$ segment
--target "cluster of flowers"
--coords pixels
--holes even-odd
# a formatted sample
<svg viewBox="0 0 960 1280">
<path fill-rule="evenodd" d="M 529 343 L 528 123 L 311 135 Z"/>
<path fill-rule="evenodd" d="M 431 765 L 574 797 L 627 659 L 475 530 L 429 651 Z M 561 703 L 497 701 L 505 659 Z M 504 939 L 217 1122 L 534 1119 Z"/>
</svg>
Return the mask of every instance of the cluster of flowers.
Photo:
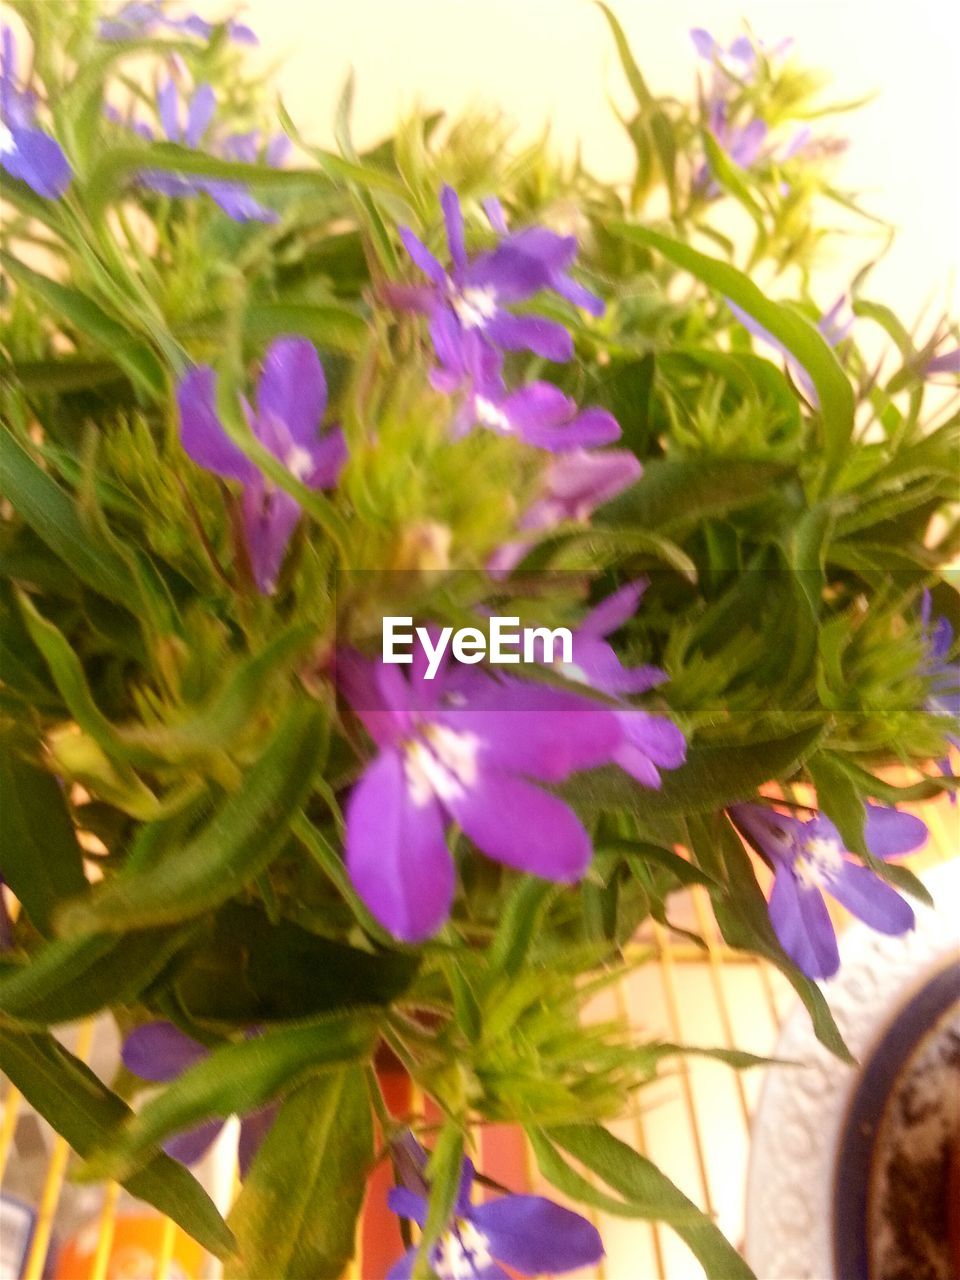
<svg viewBox="0 0 960 1280">
<path fill-rule="evenodd" d="M 707 30 L 696 28 L 690 32 L 697 54 L 711 65 L 711 73 L 707 90 L 701 90 L 701 113 L 712 136 L 725 153 L 741 168 L 750 169 L 764 160 L 775 160 L 781 164 L 799 155 L 812 146 L 810 127 L 802 127 L 778 150 L 770 146 L 767 122 L 756 116 L 746 116 L 735 108 L 734 97 L 740 89 L 754 81 L 758 73 L 760 57 L 775 59 L 784 55 L 793 43 L 790 37 L 767 49 L 762 43 L 755 44 L 745 36 L 738 37 L 725 48 Z M 713 197 L 720 193 L 720 187 L 711 175 L 709 162 L 705 159 L 694 174 L 694 188 L 703 195 Z"/>
</svg>

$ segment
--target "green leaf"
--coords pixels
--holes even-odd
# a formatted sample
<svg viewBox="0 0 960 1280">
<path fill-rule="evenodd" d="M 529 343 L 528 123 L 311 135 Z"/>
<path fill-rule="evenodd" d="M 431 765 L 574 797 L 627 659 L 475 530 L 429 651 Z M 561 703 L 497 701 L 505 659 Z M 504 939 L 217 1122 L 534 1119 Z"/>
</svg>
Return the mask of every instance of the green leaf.
<svg viewBox="0 0 960 1280">
<path fill-rule="evenodd" d="M 487 954 L 489 967 L 492 973 L 513 976 L 522 968 L 548 904 L 557 891 L 556 886 L 535 877 L 525 876 L 515 884 L 504 905 L 500 922 Z"/>
<path fill-rule="evenodd" d="M 0 1013 L 20 1022 L 41 1025 L 53 1025 L 78 1020 L 106 1007 L 130 1003 L 158 976 L 188 939 L 191 929 L 180 927 L 144 931 L 124 935 L 98 934 L 51 942 L 33 954 L 27 964 L 0 973 Z"/>
<path fill-rule="evenodd" d="M 651 1162 L 597 1124 L 555 1126 L 547 1131 L 549 1138 L 588 1168 L 622 1196 L 635 1211 L 634 1216 L 667 1221 L 700 1261 L 709 1280 L 754 1280 L 752 1271 L 715 1225 Z"/>
<path fill-rule="evenodd" d="M 464 1147 L 464 1136 L 459 1126 L 451 1121 L 446 1121 L 431 1152 L 426 1174 L 429 1184 L 428 1210 L 413 1271 L 413 1280 L 426 1279 L 432 1275 L 428 1261 L 429 1253 L 453 1215 L 460 1186 Z"/>
<path fill-rule="evenodd" d="M 216 815 L 191 842 L 172 851 L 147 869 L 126 868 L 84 897 L 65 905 L 58 914 L 61 931 L 66 934 L 103 930 L 120 932 L 195 917 L 232 897 L 270 864 L 288 838 L 290 820 L 309 791 L 323 745 L 323 715 L 316 705 L 305 699 L 293 707 L 276 731 L 267 749 L 245 777 L 241 789 L 227 800 Z"/>
<path fill-rule="evenodd" d="M 700 884 L 706 887 L 716 887 L 716 881 L 693 863 L 671 850 L 645 841 L 621 839 L 604 839 L 596 844 L 597 855 L 611 854 L 629 861 L 636 861 L 642 865 L 652 863 L 665 869 L 682 885 Z"/>
<path fill-rule="evenodd" d="M 598 511 L 596 521 L 601 524 L 638 525 L 645 529 L 667 529 L 681 525 L 689 525 L 769 498 L 772 487 L 791 472 L 789 468 L 779 463 L 716 459 L 656 459 L 646 464 L 641 480 Z"/>
<path fill-rule="evenodd" d="M 238 1240 L 238 1258 L 225 1267 L 226 1280 L 261 1280 L 265 1276 L 296 1280 L 339 1280 L 354 1251 L 357 1221 L 374 1152 L 374 1140 L 369 1099 L 363 1071 L 357 1067 L 329 1072 L 306 1081 L 289 1094 L 272 1124 L 230 1214 L 229 1222 Z"/>
<path fill-rule="evenodd" d="M 372 1052 L 376 1024 L 367 1014 L 353 1013 L 333 1015 L 278 1029 L 216 1048 L 186 1071 L 160 1093 L 154 1095 L 111 1136 L 88 1162 L 87 1176 L 122 1176 L 141 1163 L 144 1153 L 150 1152 L 170 1136 L 211 1119 L 252 1112 L 315 1072 L 363 1061 Z"/>
<path fill-rule="evenodd" d="M 244 335 L 258 344 L 279 336 L 294 333 L 307 337 L 320 348 L 352 355 L 361 351 L 368 334 L 367 322 L 357 309 L 345 303 L 331 301 L 321 304 L 295 303 L 291 302 L 253 303 L 245 309 L 243 316 Z M 229 313 L 212 312 L 191 321 L 176 331 L 179 337 L 221 338 L 230 320 Z"/>
<path fill-rule="evenodd" d="M 82 582 L 113 601 L 128 606 L 139 597 L 139 589 L 126 564 L 112 549 L 95 540 L 78 517 L 75 505 L 57 484 L 33 460 L 5 426 L 0 432 L 0 464 L 5 496 L 18 513 L 39 537 Z"/>
<path fill-rule="evenodd" d="M 690 747 L 685 764 L 674 770 L 663 771 L 660 791 L 644 788 L 622 771 L 612 767 L 579 774 L 560 788 L 561 794 L 573 802 L 581 813 L 596 814 L 611 811 L 632 812 L 642 816 L 710 812 L 751 797 L 763 782 L 792 775 L 815 746 L 824 731 L 818 726 L 784 737 L 745 744 L 714 744 Z"/>
<path fill-rule="evenodd" d="M 604 15 L 611 29 L 620 61 L 628 82 L 639 107 L 650 111 L 655 105 L 655 101 L 634 58 L 625 34 L 620 23 L 609 7 L 601 0 L 597 0 L 598 7 Z"/>
<path fill-rule="evenodd" d="M 229 902 L 219 911 L 208 936 L 194 949 L 178 971 L 176 988 L 182 1006 L 196 1019 L 226 1021 L 249 1025 L 266 1021 L 299 1018 L 348 1007 L 388 1004 L 410 987 L 420 963 L 416 954 L 393 951 L 376 954 L 315 935 L 285 919 L 273 925 L 261 909 Z"/>
<path fill-rule="evenodd" d="M 53 933 L 52 915 L 58 904 L 82 891 L 86 885 L 82 855 L 62 790 L 51 774 L 30 764 L 20 754 L 21 745 L 11 730 L 0 736 L 0 811 L 2 815 L 3 841 L 2 867 L 4 878 L 21 903 L 35 928 L 46 937 Z"/>
<path fill-rule="evenodd" d="M 813 325 L 795 312 L 767 298 L 747 276 L 732 265 L 703 254 L 689 246 L 645 227 L 613 221 L 608 230 L 632 242 L 654 249 L 742 308 L 790 351 L 811 377 L 819 397 L 825 459 L 824 486 L 832 483 L 845 459 L 854 424 L 855 399 L 851 386 L 833 351 Z"/>
<path fill-rule="evenodd" d="M 113 1129 L 131 1115 L 130 1109 L 93 1074 L 88 1068 L 47 1034 L 21 1034 L 0 1028 L 0 1067 L 29 1103 L 60 1133 L 80 1156 L 86 1157 L 102 1144 Z M 157 1154 L 136 1172 L 122 1179 L 122 1185 L 133 1195 L 149 1203 L 177 1223 L 210 1252 L 224 1258 L 235 1249 L 235 1240 L 204 1189 L 183 1166 L 163 1154 Z"/>
<path fill-rule="evenodd" d="M 166 393 L 167 379 L 162 366 L 150 348 L 135 338 L 128 329 L 101 309 L 94 301 L 78 290 L 61 284 L 32 270 L 13 256 L 0 251 L 0 262 L 17 282 L 34 292 L 52 310 L 84 337 L 88 338 L 109 353 L 130 380 L 152 399 L 162 399 Z"/>
</svg>

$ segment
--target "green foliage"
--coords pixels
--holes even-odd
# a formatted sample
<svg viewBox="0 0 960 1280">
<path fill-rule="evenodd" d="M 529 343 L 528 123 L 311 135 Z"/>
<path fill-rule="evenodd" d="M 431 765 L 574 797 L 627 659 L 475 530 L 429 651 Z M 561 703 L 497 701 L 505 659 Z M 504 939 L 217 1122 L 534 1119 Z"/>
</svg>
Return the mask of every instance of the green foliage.
<svg viewBox="0 0 960 1280">
<path fill-rule="evenodd" d="M 518 150 L 500 116 L 413 116 L 366 154 L 351 139 L 352 79 L 340 96 L 333 153 L 305 138 L 220 26 L 209 41 L 158 34 L 109 44 L 96 38 L 94 4 L 20 2 L 42 121 L 65 150 L 74 178 L 60 201 L 4 175 L 0 585 L 0 797 L 5 831 L 0 870 L 20 909 L 0 972 L 0 1063 L 96 1174 L 115 1176 L 228 1260 L 228 1276 L 339 1276 L 349 1256 L 373 1147 L 369 1064 L 384 1043 L 442 1111 L 420 1273 L 456 1199 L 461 1157 L 475 1122 L 523 1124 L 545 1176 L 567 1194 L 609 1212 L 668 1221 L 717 1280 L 748 1273 L 718 1231 L 655 1168 L 604 1129 L 679 1052 L 703 1052 L 739 1070 L 756 1061 L 732 1049 L 665 1045 L 650 1032 L 581 1020 L 590 997 L 625 974 L 624 948 L 647 918 L 669 927 L 672 895 L 694 884 L 708 891 L 723 940 L 777 964 L 797 991 L 826 1047 L 849 1056 L 820 989 L 789 960 L 773 931 L 752 859 L 722 811 L 769 783 L 810 783 L 852 852 L 905 892 L 924 893 L 909 871 L 871 859 L 863 843 L 863 801 L 904 804 L 956 787 L 935 768 L 952 724 L 929 703 L 936 681 L 919 613 L 922 590 L 960 633 L 955 500 L 960 424 L 955 391 L 930 387 L 925 368 L 954 332 L 944 323 L 922 339 L 867 291 L 870 264 L 851 275 L 852 334 L 831 346 L 809 280 L 824 238 L 824 200 L 857 217 L 855 201 L 835 187 L 816 76 L 761 49 L 752 76 L 726 81 L 729 120 L 765 122 L 771 145 L 745 169 L 711 130 L 708 102 L 662 97 L 642 73 L 613 10 L 601 4 L 630 92 L 623 122 L 637 159 L 629 186 L 605 183 L 541 143 Z M 652 790 L 613 768 L 578 774 L 559 789 L 588 827 L 596 853 L 581 885 L 555 885 L 494 865 L 455 835 L 457 893 L 448 925 L 416 948 L 395 942 L 360 901 L 344 863 L 344 804 L 372 751 L 335 684 L 338 646 L 373 647 L 385 608 L 459 626 L 506 600 L 525 620 L 574 625 L 618 583 L 648 577 L 643 607 L 613 638 L 624 663 L 657 663 L 670 679 L 636 705 L 673 717 L 688 738 L 687 760 Z M 444 255 L 439 189 L 447 181 L 462 195 L 470 253 L 496 243 L 480 201 L 496 193 L 512 227 L 574 228 L 581 248 L 575 275 L 608 304 L 602 319 L 545 296 L 527 306 L 571 329 L 577 359 L 566 366 L 511 352 L 508 382 L 550 378 L 579 404 L 610 409 L 644 473 L 592 516 L 538 531 L 522 524 L 547 482 L 545 453 L 490 430 L 450 439 L 451 400 L 430 384 L 433 355 L 423 320 L 393 303 L 421 279 L 397 236 L 404 224 Z M 334 490 L 312 490 L 254 436 L 244 408 L 269 341 L 290 333 L 316 344 L 350 455 Z M 190 462 L 179 441 L 175 386 L 193 362 L 213 365 L 223 427 L 276 494 L 295 498 L 303 513 L 272 595 L 258 593 L 243 536 L 243 494 Z M 169 1018 L 212 1052 L 132 1112 L 42 1029 L 110 1010 L 124 1028 Z M 192 1177 L 157 1149 L 191 1124 L 276 1104 L 279 1113 L 225 1226 Z M 149 142 L 102 111 L 106 102 L 157 128 L 142 67 L 165 67 L 175 52 L 183 83 L 214 85 L 218 124 L 200 148 Z M 278 213 L 274 223 L 232 222 L 206 194 L 167 197 L 139 182 L 143 170 L 243 186 Z M 219 140 L 233 132 L 274 133 L 278 121 L 296 148 L 291 168 L 225 158 Z M 539 579 L 493 579 L 485 570 L 493 551 L 520 537 Z M 867 325 L 893 356 L 876 367 L 859 347 Z M 793 129 L 812 121 L 814 142 L 789 155 Z M 750 336 L 728 300 L 773 338 Z M 731 209 L 747 231 L 730 239 Z"/>
</svg>

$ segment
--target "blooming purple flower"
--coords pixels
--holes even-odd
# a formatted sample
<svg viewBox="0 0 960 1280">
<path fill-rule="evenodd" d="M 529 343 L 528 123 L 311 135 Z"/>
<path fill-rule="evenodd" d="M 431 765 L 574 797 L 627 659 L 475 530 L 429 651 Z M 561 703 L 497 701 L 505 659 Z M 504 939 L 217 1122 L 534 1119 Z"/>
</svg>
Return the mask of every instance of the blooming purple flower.
<svg viewBox="0 0 960 1280">
<path fill-rule="evenodd" d="M 443 667 L 431 681 L 426 681 L 424 650 L 415 651 L 409 682 L 396 666 L 370 662 L 349 651 L 338 657 L 338 684 L 380 750 L 349 796 L 346 814 L 346 862 L 354 886 L 375 917 L 398 938 L 413 943 L 433 933 L 449 915 L 456 873 L 445 841 L 445 826 L 454 821 L 483 853 L 497 861 L 548 880 L 569 883 L 583 876 L 592 854 L 591 839 L 577 816 L 564 802 L 529 781 L 560 782 L 574 772 L 611 761 L 622 733 L 609 708 L 559 689 L 491 675 L 472 667 Z"/>
<path fill-rule="evenodd" d="M 339 427 L 321 436 L 317 432 L 328 401 L 324 371 L 313 345 L 303 338 L 285 337 L 275 340 L 267 350 L 258 389 L 256 412 L 244 399 L 243 408 L 255 438 L 287 467 L 291 474 L 312 489 L 333 487 L 346 455 L 346 445 Z M 288 543 L 301 516 L 300 504 L 289 494 L 276 488 L 230 438 L 216 414 L 215 373 L 209 366 L 198 366 L 185 376 L 177 390 L 181 439 L 184 449 L 195 462 L 222 478 L 239 480 L 243 486 L 243 520 L 247 547 L 257 588 L 266 595 L 273 591 Z"/>
<path fill-rule="evenodd" d="M 126 1036 L 120 1052 L 124 1066 L 135 1075 L 150 1082 L 165 1083 L 171 1081 L 208 1056 L 210 1051 L 166 1020 L 141 1025 Z M 201 1158 L 217 1138 L 223 1127 L 223 1120 L 213 1120 L 166 1140 L 162 1147 L 168 1155 L 186 1165 L 193 1164 Z M 238 1154 L 241 1177 L 245 1176 L 276 1115 L 277 1105 L 271 1104 L 241 1119 Z"/>
<path fill-rule="evenodd" d="M 507 308 L 548 287 L 572 263 L 577 247 L 574 237 L 557 237 L 559 244 L 543 256 L 518 246 L 510 235 L 500 245 L 471 259 L 466 255 L 463 218 L 459 200 L 453 189 L 445 185 L 441 194 L 451 265 L 448 271 L 407 226 L 398 229 L 404 245 L 417 267 L 428 277 L 430 284 L 423 288 L 394 294 L 401 305 L 429 313 L 431 334 L 438 352 L 449 351 L 450 344 L 469 346 L 479 341 L 507 350 L 528 350 L 554 361 L 569 361 L 574 350 L 571 335 L 559 324 L 540 316 L 515 314 Z M 470 364 L 473 357 L 467 353 L 457 358 L 457 366 Z"/>
<path fill-rule="evenodd" d="M 960 347 L 950 350 L 930 359 L 925 366 L 924 371 L 925 376 L 938 373 L 947 373 L 960 374 Z"/>
<path fill-rule="evenodd" d="M 568 270 L 576 253 L 576 242 L 571 243 L 572 238 L 542 227 L 530 227 L 511 233 L 508 228 L 502 205 L 496 197 L 489 197 L 482 202 L 490 224 L 504 239 L 500 241 L 541 262 L 548 273 L 548 287 L 560 296 L 596 317 L 602 316 L 606 308 L 603 300 L 576 281 Z"/>
<path fill-rule="evenodd" d="M 914 912 L 907 902 L 887 883 L 846 851 L 836 826 L 822 813 L 806 821 L 757 804 L 738 804 L 727 810 L 734 824 L 771 866 L 775 877 L 769 904 L 771 923 L 784 950 L 807 976 L 817 979 L 833 977 L 839 967 L 839 954 L 834 930 L 823 896 L 825 891 L 873 929 L 896 936 L 914 928 Z M 925 824 L 915 816 L 889 808 L 867 804 L 864 834 L 867 849 L 876 857 L 884 859 L 905 854 L 923 846 L 928 834 Z"/>
<path fill-rule="evenodd" d="M 278 214 L 258 202 L 241 182 L 149 169 L 139 175 L 140 182 L 147 188 L 172 197 L 188 197 L 206 193 L 230 218 L 241 222 L 250 221 L 273 222 L 278 221 Z M 187 103 L 184 119 L 178 89 L 171 78 L 160 86 L 157 97 L 158 112 L 163 131 L 168 140 L 191 149 L 198 149 L 212 122 L 216 109 L 216 99 L 212 87 L 206 83 L 198 85 Z M 245 135 L 234 135 L 223 144 L 228 159 L 237 157 L 230 155 L 230 147 L 248 149 L 248 143 L 235 141 Z M 148 139 L 152 138 L 152 131 L 146 126 L 133 125 L 137 132 Z M 113 120 L 117 118 L 117 112 L 108 112 Z"/>
<path fill-rule="evenodd" d="M 574 450 L 550 461 L 544 472 L 544 490 L 523 515 L 517 525 L 523 532 L 546 531 L 565 521 L 587 524 L 595 509 L 638 481 L 642 473 L 642 467 L 635 455 L 626 450 Z M 519 539 L 505 544 L 496 550 L 488 563 L 488 569 L 494 576 L 506 574 L 522 560 L 529 546 L 529 541 Z"/>
<path fill-rule="evenodd" d="M 558 665 L 557 670 L 568 678 L 615 697 L 645 692 L 667 680 L 667 673 L 654 666 L 624 667 L 606 637 L 634 616 L 647 583 L 641 580 L 626 585 L 595 607 L 572 634 L 572 662 Z M 644 786 L 659 789 L 661 780 L 658 768 L 676 768 L 685 761 L 686 745 L 683 734 L 670 720 L 625 704 L 613 714 L 621 730 L 621 738 L 612 755 L 612 760 Z"/>
<path fill-rule="evenodd" d="M 129 0 L 111 17 L 101 19 L 98 26 L 98 37 L 105 40 L 129 40 L 149 37 L 158 30 L 168 30 L 209 40 L 217 26 L 192 13 L 180 18 L 171 17 L 165 11 L 163 0 Z M 238 43 L 255 46 L 258 42 L 257 37 L 249 26 L 230 17 L 224 24 L 229 38 Z"/>
<path fill-rule="evenodd" d="M 448 392 L 463 390 L 464 394 L 451 426 L 453 437 L 461 438 L 478 425 L 501 435 L 514 437 L 554 453 L 606 444 L 619 438 L 621 431 L 616 419 L 606 410 L 595 407 L 580 410 L 575 401 L 551 383 L 537 380 L 511 392 L 503 381 L 501 354 L 474 335 L 462 335 L 450 311 L 434 315 L 432 326 L 435 347 L 441 363 L 432 373 L 431 380 L 438 389 Z"/>
<path fill-rule="evenodd" d="M 814 408 L 819 408 L 819 396 L 808 372 L 782 342 L 748 313 L 728 298 L 724 298 L 726 304 L 743 327 L 750 333 L 783 355 L 788 370 Z M 816 326 L 817 330 L 831 348 L 835 348 L 850 335 L 855 318 L 851 312 L 845 319 L 841 316 L 848 303 L 846 295 L 841 295 L 821 317 Z"/>
<path fill-rule="evenodd" d="M 18 87 L 16 75 L 16 44 L 12 29 L 4 25 L 0 34 L 0 166 L 13 177 L 24 182 L 37 194 L 46 199 L 56 199 L 63 195 L 71 181 L 72 173 L 66 157 L 58 142 L 49 134 L 35 126 L 36 100 L 33 94 Z"/>
<path fill-rule="evenodd" d="M 524 1276 L 564 1273 L 599 1262 L 605 1252 L 597 1229 L 581 1215 L 537 1195 L 507 1194 L 479 1205 L 472 1202 L 471 1194 L 475 1173 L 468 1157 L 463 1162 L 457 1198 L 451 1216 L 431 1250 L 429 1264 L 438 1280 L 508 1280 L 507 1273 L 498 1265 L 499 1261 Z M 393 1188 L 388 1195 L 388 1204 L 393 1212 L 423 1227 L 427 1219 L 428 1187 L 424 1174 L 427 1153 L 407 1134 L 401 1164 L 407 1185 Z M 410 1280 L 418 1250 L 413 1248 L 390 1269 L 386 1280 Z"/>
</svg>

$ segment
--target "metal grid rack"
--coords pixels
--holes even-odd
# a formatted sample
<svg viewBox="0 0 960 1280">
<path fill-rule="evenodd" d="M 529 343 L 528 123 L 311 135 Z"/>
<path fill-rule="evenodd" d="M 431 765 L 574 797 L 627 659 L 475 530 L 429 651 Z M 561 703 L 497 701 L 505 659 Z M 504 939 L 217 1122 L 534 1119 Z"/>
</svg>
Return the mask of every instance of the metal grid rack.
<svg viewBox="0 0 960 1280">
<path fill-rule="evenodd" d="M 655 922 L 631 944 L 636 951 L 652 952 L 655 962 L 640 966 L 596 1001 L 590 1010 L 599 1018 L 619 1017 L 644 1036 L 769 1054 L 794 995 L 781 975 L 765 963 L 727 948 L 719 939 L 705 891 L 696 886 L 684 898 L 676 923 L 695 929 L 706 942 L 707 952 L 674 936 Z M 709 1059 L 685 1058 L 664 1078 L 640 1094 L 635 1111 L 612 1126 L 617 1135 L 654 1160 L 699 1206 L 714 1216 L 731 1241 L 742 1239 L 745 1185 L 751 1118 L 762 1084 L 763 1071 L 740 1073 Z M 599 1268 L 576 1273 L 575 1280 L 702 1280 L 702 1269 L 666 1226 L 593 1214 L 608 1253 Z M 23 1280 L 41 1280 L 71 1154 L 65 1140 L 55 1138 L 37 1208 L 37 1220 Z M 493 1176 L 525 1183 L 530 1190 L 547 1190 L 529 1154 L 509 1132 L 496 1128 L 475 1133 L 479 1161 Z M 929 844 L 909 865 L 920 872 L 958 853 L 957 815 L 944 800 L 919 809 L 932 834 Z M 98 1213 L 96 1245 L 88 1280 L 107 1280 L 117 1218 L 119 1187 L 108 1185 Z M 21 1104 L 17 1089 L 7 1086 L 0 1116 L 0 1182 L 8 1161 Z M 152 1280 L 175 1280 L 173 1262 L 178 1228 L 163 1219 Z M 93 1045 L 94 1024 L 90 1021 L 78 1029 L 75 1052 L 86 1061 Z M 381 1271 L 365 1269 L 362 1248 L 346 1280 L 383 1280 Z"/>
</svg>

